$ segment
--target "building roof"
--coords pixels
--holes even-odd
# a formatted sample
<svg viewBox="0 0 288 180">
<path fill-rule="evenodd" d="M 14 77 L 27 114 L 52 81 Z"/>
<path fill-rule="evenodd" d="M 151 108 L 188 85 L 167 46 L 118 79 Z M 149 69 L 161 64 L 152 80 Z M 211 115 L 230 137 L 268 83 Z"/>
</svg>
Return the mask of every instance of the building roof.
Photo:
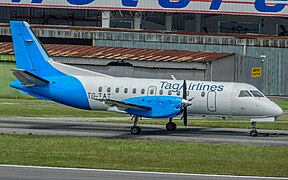
<svg viewBox="0 0 288 180">
<path fill-rule="evenodd" d="M 248 34 L 228 33 L 220 33 L 214 32 L 210 33 L 202 32 L 194 32 L 174 31 L 153 30 L 142 29 L 136 30 L 132 29 L 114 28 L 91 27 L 89 26 L 75 26 L 55 25 L 47 25 L 31 24 L 32 29 L 45 29 L 43 30 L 50 29 L 60 30 L 79 31 L 86 31 L 84 32 L 90 31 L 94 32 L 97 31 L 101 31 L 120 32 L 131 33 L 135 32 L 139 33 L 143 33 L 164 34 L 181 35 L 202 36 L 206 36 L 227 37 L 233 37 L 237 39 L 261 39 L 282 40 L 287 40 L 288 36 L 280 36 L 265 34 Z M 10 28 L 10 25 L 6 23 L 0 23 L 0 27 L 5 28 Z"/>
<path fill-rule="evenodd" d="M 127 48 L 105 47 L 92 46 L 78 45 L 63 45 L 49 44 L 45 44 L 44 46 L 50 56 L 65 57 L 72 57 L 91 58 L 104 59 L 127 60 L 150 61 L 158 61 L 181 62 L 207 62 L 212 61 L 232 55 L 234 53 L 220 53 L 197 51 L 188 51 L 172 50 L 150 49 Z M 6 42 L 2 42 L 0 45 L 0 54 L 14 55 L 12 43 Z"/>
<path fill-rule="evenodd" d="M 92 27 L 74 26 L 52 25 L 38 25 L 32 24 L 31 26 L 37 37 L 44 37 L 82 39 L 96 40 L 105 41 L 121 41 L 126 44 L 128 41 L 145 42 L 173 43 L 186 44 L 199 44 L 218 45 L 225 46 L 229 45 L 234 46 L 242 46 L 265 47 L 271 47 L 288 48 L 288 36 L 263 35 L 261 34 L 247 34 L 225 33 L 206 33 L 184 32 L 167 31 L 155 30 L 141 30 L 109 28 Z M 11 36 L 10 26 L 6 23 L 0 23 L 0 36 Z"/>
</svg>

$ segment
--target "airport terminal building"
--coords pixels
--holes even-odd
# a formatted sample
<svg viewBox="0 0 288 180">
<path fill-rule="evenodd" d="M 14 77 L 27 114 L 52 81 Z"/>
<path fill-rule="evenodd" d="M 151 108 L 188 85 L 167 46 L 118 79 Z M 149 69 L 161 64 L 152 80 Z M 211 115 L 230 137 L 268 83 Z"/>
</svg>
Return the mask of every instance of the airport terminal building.
<svg viewBox="0 0 288 180">
<path fill-rule="evenodd" d="M 77 57 L 69 52 L 65 58 L 59 51 L 55 59 L 65 63 L 72 64 L 96 71 L 106 71 L 115 76 L 122 76 L 156 78 L 157 71 L 160 78 L 169 78 L 172 74 L 181 79 L 224 81 L 231 81 L 252 83 L 262 90 L 266 95 L 288 95 L 288 59 L 288 40 L 286 36 L 288 32 L 288 8 L 285 1 L 257 0 L 234 0 L 230 1 L 214 0 L 209 1 L 201 0 L 104 0 L 2 0 L 0 4 L 0 63 L 7 63 L 13 53 L 4 51 L 11 41 L 11 35 L 8 22 L 12 20 L 24 20 L 30 23 L 34 31 L 44 44 L 65 44 L 83 46 L 92 46 L 110 48 L 124 48 L 109 52 L 104 56 L 96 56 L 97 52 L 91 54 L 87 49 L 87 56 L 82 54 Z M 217 58 L 212 56 L 223 53 L 230 55 Z M 201 55 L 208 56 L 212 58 L 201 61 Z M 253 74 L 253 70 L 262 72 L 260 76 Z M 155 50 L 152 55 L 144 50 Z M 184 54 L 177 59 L 175 53 Z M 113 66 L 122 66 L 117 69 Z"/>
</svg>

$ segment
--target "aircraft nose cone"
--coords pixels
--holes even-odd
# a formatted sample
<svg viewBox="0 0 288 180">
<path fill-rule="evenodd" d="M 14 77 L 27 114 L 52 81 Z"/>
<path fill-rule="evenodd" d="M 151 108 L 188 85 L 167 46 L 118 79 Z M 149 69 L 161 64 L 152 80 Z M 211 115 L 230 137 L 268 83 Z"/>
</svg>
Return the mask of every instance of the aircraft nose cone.
<svg viewBox="0 0 288 180">
<path fill-rule="evenodd" d="M 283 111 L 278 105 L 278 107 L 275 111 L 276 118 L 277 117 L 283 115 Z"/>
<path fill-rule="evenodd" d="M 274 117 L 278 117 L 282 115 L 283 115 L 283 111 L 278 105 L 273 102 L 274 103 L 274 107 L 270 110 L 272 110 L 272 113 Z"/>
</svg>

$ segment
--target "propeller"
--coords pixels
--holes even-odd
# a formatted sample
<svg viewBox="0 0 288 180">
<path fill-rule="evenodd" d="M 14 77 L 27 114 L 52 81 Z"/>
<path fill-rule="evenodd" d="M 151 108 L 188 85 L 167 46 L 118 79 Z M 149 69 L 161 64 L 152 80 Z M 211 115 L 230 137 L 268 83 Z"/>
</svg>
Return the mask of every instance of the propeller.
<svg viewBox="0 0 288 180">
<path fill-rule="evenodd" d="M 187 121 L 188 117 L 186 116 L 188 116 L 187 113 L 187 107 L 188 106 L 184 105 L 183 110 L 183 120 L 184 126 L 187 126 Z M 185 79 L 183 82 L 183 100 L 186 100 L 187 98 L 187 84 Z"/>
<path fill-rule="evenodd" d="M 194 97 L 190 99 L 187 100 L 187 84 L 185 79 L 183 82 L 183 89 L 182 106 L 181 104 L 183 113 L 182 119 L 183 119 L 184 126 L 187 126 L 188 115 L 187 111 L 187 107 L 191 105 L 193 103 L 191 102 L 194 98 Z"/>
</svg>

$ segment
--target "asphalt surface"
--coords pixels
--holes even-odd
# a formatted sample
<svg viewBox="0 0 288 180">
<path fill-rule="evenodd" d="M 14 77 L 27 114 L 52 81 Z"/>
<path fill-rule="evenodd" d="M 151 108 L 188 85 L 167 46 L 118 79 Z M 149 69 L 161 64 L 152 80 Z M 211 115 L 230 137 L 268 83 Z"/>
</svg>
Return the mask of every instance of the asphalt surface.
<svg viewBox="0 0 288 180">
<path fill-rule="evenodd" d="M 236 180 L 246 180 L 251 179 L 258 180 L 269 179 L 267 180 L 284 179 L 288 179 L 288 178 L 267 177 L 237 176 L 230 176 L 212 175 L 190 174 L 165 173 L 149 172 L 126 171 L 108 170 L 87 169 L 65 168 L 60 168 L 40 167 L 22 166 L 0 165 L 0 179 L 11 180 L 41 180 L 77 180 L 93 180 L 97 179 L 106 180 L 142 180 L 170 180 L 175 179 L 188 180 L 227 180 L 231 179 Z"/>
<path fill-rule="evenodd" d="M 288 146 L 288 131 L 272 130 L 262 130 L 258 129 L 259 135 L 258 137 L 249 137 L 249 129 L 239 129 L 217 128 L 180 127 L 174 132 L 167 132 L 164 126 L 154 125 L 139 125 L 142 127 L 142 131 L 141 135 L 130 135 L 130 129 L 133 124 L 118 124 L 85 122 L 85 118 L 8 118 L 0 117 L 0 133 L 5 134 L 24 134 L 47 135 L 78 136 L 109 138 L 136 139 L 140 139 L 145 140 L 149 139 L 153 140 L 168 141 L 195 142 L 199 142 L 223 144 L 229 144 L 234 143 L 239 144 L 273 146 Z M 270 136 L 265 136 L 267 132 Z"/>
</svg>

